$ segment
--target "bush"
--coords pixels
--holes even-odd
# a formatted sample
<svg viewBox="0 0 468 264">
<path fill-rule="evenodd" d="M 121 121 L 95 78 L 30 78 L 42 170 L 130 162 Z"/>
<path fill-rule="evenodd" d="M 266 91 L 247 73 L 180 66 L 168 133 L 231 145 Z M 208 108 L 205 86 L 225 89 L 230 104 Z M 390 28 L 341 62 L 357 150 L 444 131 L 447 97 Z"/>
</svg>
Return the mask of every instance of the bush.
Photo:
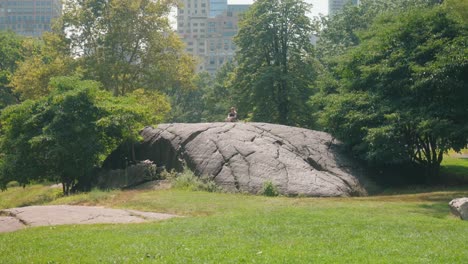
<svg viewBox="0 0 468 264">
<path fill-rule="evenodd" d="M 272 197 L 279 196 L 279 193 L 277 188 L 271 181 L 267 181 L 263 183 L 262 193 L 265 197 L 266 196 Z"/>
<path fill-rule="evenodd" d="M 199 191 L 216 192 L 220 190 L 218 186 L 216 185 L 214 181 L 205 176 L 198 177 L 189 169 L 185 168 L 182 173 L 177 173 L 173 171 L 161 173 L 165 178 L 170 180 L 173 188 L 187 190 L 195 191 Z"/>
<path fill-rule="evenodd" d="M 1 126 L 0 137 L 0 188 L 4 189 L 9 181 L 17 181 L 21 186 L 32 182 L 45 180 L 62 183 L 64 187 L 63 191 L 66 195 L 76 191 L 89 190 L 93 168 L 100 166 L 102 159 L 123 142 L 139 139 L 138 130 L 151 121 L 154 114 L 151 109 L 140 103 L 137 96 L 115 97 L 109 92 L 101 91 L 99 83 L 91 81 L 83 81 L 75 77 L 56 77 L 50 84 L 55 90 L 46 97 L 42 97 L 34 101 L 29 100 L 2 110 L 0 117 Z"/>
<path fill-rule="evenodd" d="M 20 187 L 20 184 L 16 181 L 12 181 L 6 184 L 6 188 Z"/>
</svg>

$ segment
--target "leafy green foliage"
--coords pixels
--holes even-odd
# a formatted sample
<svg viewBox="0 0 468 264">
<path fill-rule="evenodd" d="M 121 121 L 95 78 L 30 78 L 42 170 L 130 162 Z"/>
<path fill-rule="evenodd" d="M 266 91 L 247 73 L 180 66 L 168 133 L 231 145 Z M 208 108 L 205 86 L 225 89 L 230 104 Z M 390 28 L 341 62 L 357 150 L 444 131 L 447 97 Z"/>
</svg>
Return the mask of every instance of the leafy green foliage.
<svg viewBox="0 0 468 264">
<path fill-rule="evenodd" d="M 193 82 L 194 86 L 190 89 L 173 89 L 165 91 L 170 99 L 171 104 L 172 108 L 168 118 L 169 122 L 188 123 L 196 123 L 201 121 L 203 112 L 206 106 L 204 99 L 205 90 L 210 86 L 211 81 L 211 77 L 206 73 L 199 73 L 193 78 Z"/>
<path fill-rule="evenodd" d="M 317 44 L 318 57 L 328 64 L 334 64 L 333 59 L 343 54 L 349 48 L 357 45 L 361 42 L 358 35 L 360 31 L 367 30 L 379 16 L 387 13 L 397 14 L 410 8 L 425 8 L 439 3 L 439 0 L 396 0 L 392 1 L 382 0 L 361 0 L 359 6 L 348 5 L 339 13 L 331 17 L 321 17 L 318 22 L 323 29 L 319 32 L 320 38 Z"/>
<path fill-rule="evenodd" d="M 0 31 L 0 85 L 4 86 L 8 84 L 10 80 L 12 73 L 16 70 L 17 66 L 17 62 L 23 59 L 22 38 L 18 36 L 13 32 L 9 31 Z"/>
<path fill-rule="evenodd" d="M 323 103 L 323 112 L 319 113 L 321 124 L 340 139 L 349 144 L 360 157 L 374 164 L 399 164 L 410 162 L 418 164 L 424 168 L 429 178 L 438 176 L 440 164 L 444 152 L 451 148 L 458 150 L 467 145 L 468 120 L 466 114 L 468 102 L 467 78 L 468 64 L 466 60 L 468 53 L 467 27 L 457 21 L 442 7 L 412 9 L 397 16 L 393 14 L 383 16 L 376 20 L 370 28 L 359 34 L 359 45 L 343 53 L 334 69 L 338 82 L 324 81 L 328 86 L 323 87 L 322 93 L 316 96 L 314 102 Z"/>
<path fill-rule="evenodd" d="M 217 72 L 214 78 L 205 72 L 197 74 L 193 81 L 195 88 L 188 90 L 178 89 L 169 94 L 171 100 L 172 110 L 169 119 L 172 122 L 185 122 L 189 123 L 202 122 L 220 122 L 224 121 L 230 108 L 239 104 L 241 95 L 236 91 L 231 82 L 234 68 L 234 63 L 225 63 Z M 240 109 L 240 114 L 246 113 L 244 109 Z"/>
<path fill-rule="evenodd" d="M 277 187 L 270 181 L 266 181 L 268 182 L 264 182 L 263 186 L 262 191 L 261 193 L 265 196 L 274 197 L 279 195 L 279 193 Z"/>
<path fill-rule="evenodd" d="M 169 12 L 176 2 L 172 0 L 164 1 L 138 0 L 113 0 L 109 1 L 93 0 L 66 1 L 63 17 L 60 21 L 60 27 L 68 33 L 64 37 L 71 43 L 71 50 L 78 57 L 86 78 L 101 82 L 105 88 L 113 92 L 116 96 L 125 95 L 137 89 L 142 88 L 147 90 L 158 89 L 186 88 L 190 86 L 193 73 L 193 63 L 190 57 L 182 53 L 182 43 L 170 27 L 168 19 Z"/>
<path fill-rule="evenodd" d="M 309 116 L 306 102 L 311 94 L 310 86 L 315 74 L 312 44 L 309 39 L 313 29 L 310 19 L 306 15 L 310 7 L 305 1 L 298 0 L 275 1 L 260 0 L 255 2 L 245 14 L 240 26 L 239 33 L 234 40 L 240 49 L 236 56 L 238 65 L 235 70 L 232 83 L 239 96 L 239 108 L 246 112 L 251 113 L 253 121 L 260 121 L 303 126 L 307 125 Z"/>
<path fill-rule="evenodd" d="M 446 9 L 448 13 L 452 14 L 455 18 L 460 20 L 460 22 L 465 24 L 465 26 L 468 22 L 468 4 L 466 1 L 452 0 L 443 0 L 443 4 Z"/>
<path fill-rule="evenodd" d="M 76 71 L 76 62 L 70 56 L 69 43 L 56 33 L 45 32 L 41 39 L 25 43 L 24 47 L 26 55 L 24 61 L 18 62 L 18 68 L 13 75 L 11 85 L 13 90 L 20 95 L 21 100 L 34 99 L 48 95 L 53 88 L 50 84 L 50 80 L 54 77 L 60 76 L 73 75 Z"/>
<path fill-rule="evenodd" d="M 12 92 L 10 87 L 11 77 L 17 68 L 17 62 L 21 61 L 24 57 L 23 51 L 22 38 L 18 36 L 14 33 L 9 31 L 0 31 L 0 98 L 0 109 L 2 109 L 8 105 L 15 103 L 16 99 Z"/>
<path fill-rule="evenodd" d="M 16 180 L 23 185 L 33 180 L 49 180 L 63 183 L 64 193 L 68 194 L 77 188 L 89 188 L 91 170 L 96 166 L 114 149 L 125 140 L 135 140 L 138 136 L 137 130 L 142 128 L 143 124 L 147 124 L 152 113 L 148 113 L 148 106 L 139 103 L 137 97 L 113 97 L 110 93 L 99 90 L 100 84 L 93 81 L 82 81 L 74 77 L 60 77 L 52 80 L 51 85 L 54 89 L 50 95 L 34 101 L 29 100 L 22 103 L 5 109 L 0 118 L 2 126 L 1 150 L 4 155 L 0 178 L 0 185 L 4 188 L 6 183 L 12 180 Z"/>
<path fill-rule="evenodd" d="M 164 177 L 170 180 L 173 188 L 177 189 L 195 191 L 200 191 L 215 192 L 220 190 L 220 189 L 213 180 L 203 176 L 201 177 L 196 176 L 190 169 L 184 168 L 184 172 L 178 173 L 173 171 L 164 173 Z"/>
<path fill-rule="evenodd" d="M 202 117 L 203 121 L 214 122 L 219 122 L 225 120 L 230 107 L 241 105 L 239 101 L 240 95 L 235 90 L 231 82 L 234 73 L 235 65 L 230 62 L 223 64 L 221 69 L 218 70 L 214 78 L 208 87 L 205 89 L 203 97 L 205 105 Z M 247 109 L 238 109 L 238 117 L 242 119 L 246 115 Z"/>
</svg>

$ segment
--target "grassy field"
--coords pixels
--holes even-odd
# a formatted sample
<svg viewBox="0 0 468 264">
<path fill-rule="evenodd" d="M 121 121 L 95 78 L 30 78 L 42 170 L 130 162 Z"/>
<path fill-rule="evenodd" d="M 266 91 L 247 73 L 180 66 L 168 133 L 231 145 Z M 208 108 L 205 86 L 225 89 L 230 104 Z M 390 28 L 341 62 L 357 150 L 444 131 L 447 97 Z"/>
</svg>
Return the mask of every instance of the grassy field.
<svg viewBox="0 0 468 264">
<path fill-rule="evenodd" d="M 468 158 L 461 158 L 460 155 L 468 155 L 468 149 L 464 149 L 459 153 L 451 152 L 447 155 L 445 155 L 441 165 L 441 172 L 443 176 L 448 177 L 453 181 L 464 182 L 468 182 Z"/>
<path fill-rule="evenodd" d="M 70 204 L 101 205 L 117 208 L 129 208 L 141 210 L 179 214 L 186 217 L 148 224 L 65 226 L 30 228 L 12 233 L 0 234 L 0 263 L 313 263 L 468 263 L 468 221 L 462 221 L 450 215 L 447 203 L 454 197 L 468 196 L 468 189 L 453 189 L 434 192 L 379 196 L 360 198 L 301 198 L 271 197 L 175 190 L 143 191 L 98 191 L 61 198 L 56 189 L 40 186 L 33 186 L 25 188 L 13 188 L 0 194 L 0 208 L 37 204 Z"/>
</svg>

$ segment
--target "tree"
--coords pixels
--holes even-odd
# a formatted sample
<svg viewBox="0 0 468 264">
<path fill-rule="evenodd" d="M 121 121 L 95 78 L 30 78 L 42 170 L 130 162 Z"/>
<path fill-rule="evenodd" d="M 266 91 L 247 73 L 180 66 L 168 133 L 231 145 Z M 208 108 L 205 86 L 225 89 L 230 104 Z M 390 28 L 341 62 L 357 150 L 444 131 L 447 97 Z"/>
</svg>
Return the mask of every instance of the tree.
<svg viewBox="0 0 468 264">
<path fill-rule="evenodd" d="M 202 114 L 205 109 L 206 105 L 203 99 L 204 94 L 208 86 L 210 86 L 211 78 L 207 72 L 201 72 L 196 75 L 193 79 L 193 87 L 190 89 L 166 89 L 165 93 L 168 93 L 170 100 L 172 108 L 168 119 L 170 122 L 189 123 L 196 123 L 202 121 Z"/>
<path fill-rule="evenodd" d="M 230 107 L 241 106 L 240 99 L 240 93 L 236 93 L 231 82 L 234 69 L 235 69 L 235 63 L 229 62 L 223 65 L 216 73 L 214 78 L 205 89 L 203 94 L 204 108 L 202 116 L 203 121 L 214 122 L 219 122 L 225 120 Z M 245 117 L 247 109 L 241 107 L 237 117 L 241 118 Z"/>
<path fill-rule="evenodd" d="M 53 33 L 45 32 L 41 39 L 26 43 L 24 46 L 26 56 L 24 60 L 18 63 L 18 68 L 13 75 L 11 83 L 12 89 L 18 94 L 22 100 L 33 99 L 48 95 L 51 91 L 52 87 L 49 85 L 51 78 L 59 76 L 72 75 L 76 70 L 76 63 L 70 56 L 69 43 L 63 39 L 60 35 Z"/>
<path fill-rule="evenodd" d="M 17 68 L 17 63 L 23 59 L 23 39 L 14 33 L 10 31 L 0 31 L 0 110 L 7 106 L 17 101 L 10 87 L 11 77 Z"/>
<path fill-rule="evenodd" d="M 400 164 L 410 162 L 424 168 L 427 179 L 434 180 L 439 174 L 439 168 L 445 151 L 452 148 L 456 150 L 465 147 L 468 142 L 468 119 L 466 115 L 468 103 L 467 75 L 468 67 L 468 37 L 466 25 L 453 18 L 442 5 L 431 8 L 411 9 L 398 15 L 388 15 L 380 17 L 369 29 L 361 33 L 358 46 L 345 52 L 338 62 L 337 71 L 338 83 L 336 91 L 325 90 L 315 97 L 316 102 L 323 102 L 323 111 L 319 114 L 323 126 L 350 146 L 362 158 L 374 164 Z"/>
<path fill-rule="evenodd" d="M 83 188 L 89 184 L 91 170 L 100 164 L 106 156 L 120 144 L 128 140 L 134 140 L 139 136 L 137 131 L 147 124 L 151 124 L 150 118 L 153 114 L 148 106 L 139 102 L 138 96 L 113 97 L 111 93 L 100 90 L 100 84 L 93 81 L 82 81 L 75 77 L 61 77 L 52 79 L 51 84 L 53 90 L 50 95 L 38 99 L 34 101 L 28 100 L 21 104 L 7 107 L 0 117 L 1 127 L 0 149 L 3 154 L 0 171 L 0 187 L 5 188 L 9 181 L 15 180 L 24 185 L 33 180 L 49 180 L 62 182 L 64 194 L 68 194 L 79 187 Z"/>
<path fill-rule="evenodd" d="M 318 33 L 320 37 L 317 43 L 317 54 L 320 59 L 327 64 L 332 63 L 331 59 L 343 54 L 349 48 L 357 45 L 361 42 L 358 36 L 359 31 L 367 30 L 373 23 L 376 18 L 385 13 L 391 13 L 395 14 L 410 8 L 423 8 L 439 4 L 441 0 L 395 0 L 391 1 L 383 0 L 361 0 L 359 6 L 349 5 L 345 6 L 341 12 L 332 16 L 322 17 L 318 21 L 322 30 Z"/>
<path fill-rule="evenodd" d="M 460 19 L 460 22 L 465 24 L 468 23 L 468 4 L 466 1 L 450 0 L 446 0 L 442 2 L 447 11 L 448 12 L 458 19 Z"/>
<path fill-rule="evenodd" d="M 179 87 L 190 83 L 194 68 L 192 59 L 182 53 L 183 46 L 180 40 L 169 26 L 168 15 L 176 1 L 170 0 L 155 1 L 149 0 L 113 0 L 107 1 L 95 0 L 66 1 L 63 18 L 60 23 L 62 30 L 67 33 L 66 38 L 70 41 L 73 57 L 79 57 L 86 79 L 92 79 L 100 82 L 117 96 L 126 94 L 140 88 L 148 89 L 165 88 L 172 85 Z"/>
<path fill-rule="evenodd" d="M 238 93 L 242 95 L 240 108 L 247 112 L 252 112 L 252 120 L 302 126 L 307 125 L 308 111 L 305 107 L 311 92 L 310 86 L 314 78 L 313 47 L 310 41 L 313 28 L 310 20 L 306 15 L 310 7 L 305 1 L 297 0 L 257 0 L 245 14 L 240 24 L 240 29 L 235 41 L 239 48 L 236 58 L 238 65 L 235 70 L 235 74 L 233 83 Z"/>
</svg>

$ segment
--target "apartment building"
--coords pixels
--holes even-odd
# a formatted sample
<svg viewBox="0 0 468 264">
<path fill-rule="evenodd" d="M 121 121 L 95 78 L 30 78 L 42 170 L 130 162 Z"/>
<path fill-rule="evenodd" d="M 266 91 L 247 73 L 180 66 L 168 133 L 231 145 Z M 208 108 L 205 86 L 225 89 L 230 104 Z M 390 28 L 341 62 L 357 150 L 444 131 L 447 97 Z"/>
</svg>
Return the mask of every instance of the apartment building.
<svg viewBox="0 0 468 264">
<path fill-rule="evenodd" d="M 225 62 L 233 60 L 236 48 L 233 42 L 233 37 L 237 34 L 240 15 L 248 9 L 249 5 L 228 5 L 227 0 L 184 0 L 182 6 L 177 9 L 177 30 L 178 34 L 186 44 L 186 51 L 198 59 L 197 71 L 206 71 L 213 75 Z"/>
<path fill-rule="evenodd" d="M 21 35 L 37 37 L 41 36 L 44 31 L 50 31 L 52 22 L 53 20 L 61 15 L 62 7 L 61 0 L 18 0 L 14 1 L 8 0 L 0 0 L 0 30 L 11 30 Z"/>
<path fill-rule="evenodd" d="M 352 5 L 357 5 L 359 4 L 359 0 L 328 0 L 328 11 L 329 15 L 332 15 L 337 13 L 342 10 L 345 5 L 349 3 L 354 4 Z"/>
</svg>

